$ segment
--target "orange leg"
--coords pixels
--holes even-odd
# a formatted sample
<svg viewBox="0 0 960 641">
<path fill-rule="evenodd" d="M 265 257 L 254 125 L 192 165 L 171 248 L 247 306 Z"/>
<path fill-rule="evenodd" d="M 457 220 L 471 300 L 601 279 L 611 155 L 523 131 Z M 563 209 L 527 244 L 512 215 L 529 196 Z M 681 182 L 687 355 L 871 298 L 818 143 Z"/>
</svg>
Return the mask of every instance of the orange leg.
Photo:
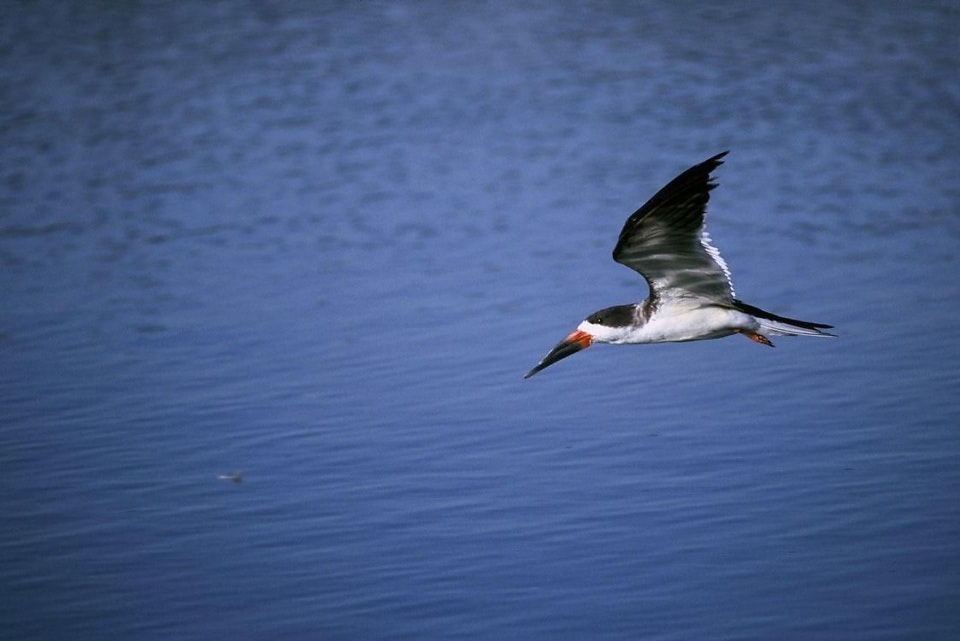
<svg viewBox="0 0 960 641">
<path fill-rule="evenodd" d="M 734 330 L 738 333 L 740 333 L 751 340 L 757 343 L 771 347 L 774 347 L 773 343 L 766 337 L 760 334 L 751 331 L 743 330 Z"/>
</svg>

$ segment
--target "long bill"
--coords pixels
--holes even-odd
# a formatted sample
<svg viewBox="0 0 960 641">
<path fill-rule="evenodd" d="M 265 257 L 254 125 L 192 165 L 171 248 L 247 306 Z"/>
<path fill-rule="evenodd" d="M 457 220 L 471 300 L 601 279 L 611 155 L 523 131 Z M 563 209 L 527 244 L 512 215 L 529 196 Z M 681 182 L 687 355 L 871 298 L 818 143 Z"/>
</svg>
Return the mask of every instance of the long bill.
<svg viewBox="0 0 960 641">
<path fill-rule="evenodd" d="M 524 375 L 525 380 L 543 369 L 562 359 L 567 357 L 590 346 L 592 341 L 591 335 L 580 330 L 575 330 L 559 343 L 549 352 L 548 352 L 538 364 Z"/>
</svg>

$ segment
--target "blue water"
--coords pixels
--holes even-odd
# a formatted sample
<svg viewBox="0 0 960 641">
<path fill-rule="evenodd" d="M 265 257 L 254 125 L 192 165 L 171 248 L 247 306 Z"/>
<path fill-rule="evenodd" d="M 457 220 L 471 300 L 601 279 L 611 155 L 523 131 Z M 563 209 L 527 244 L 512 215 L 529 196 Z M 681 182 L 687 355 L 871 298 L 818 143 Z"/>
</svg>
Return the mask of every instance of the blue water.
<svg viewBox="0 0 960 641">
<path fill-rule="evenodd" d="M 960 82 L 956 3 L 843 2 L 772 8 L 764 2 L 698 3 L 223 3 L 7 3 L 0 28 L 0 628 L 9 639 L 952 639 L 960 636 L 960 262 Z M 743 300 L 781 314 L 836 325 L 837 340 L 781 338 L 771 350 L 742 339 L 587 350 L 524 381 L 520 376 L 589 312 L 646 296 L 643 280 L 608 258 L 625 217 L 677 172 L 729 148 L 711 204 L 710 228 Z M 217 479 L 241 469 L 242 484 Z"/>
</svg>

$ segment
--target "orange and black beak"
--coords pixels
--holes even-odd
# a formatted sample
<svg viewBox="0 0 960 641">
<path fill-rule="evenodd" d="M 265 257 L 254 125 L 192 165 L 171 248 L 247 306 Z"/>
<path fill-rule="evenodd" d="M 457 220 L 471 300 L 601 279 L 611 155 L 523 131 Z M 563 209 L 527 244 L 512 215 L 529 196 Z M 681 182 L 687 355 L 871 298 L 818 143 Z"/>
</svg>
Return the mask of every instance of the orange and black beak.
<svg viewBox="0 0 960 641">
<path fill-rule="evenodd" d="M 590 346 L 592 341 L 590 334 L 580 330 L 575 330 L 549 352 L 543 358 L 536 366 L 524 375 L 525 380 L 545 368 L 556 362 Z"/>
</svg>

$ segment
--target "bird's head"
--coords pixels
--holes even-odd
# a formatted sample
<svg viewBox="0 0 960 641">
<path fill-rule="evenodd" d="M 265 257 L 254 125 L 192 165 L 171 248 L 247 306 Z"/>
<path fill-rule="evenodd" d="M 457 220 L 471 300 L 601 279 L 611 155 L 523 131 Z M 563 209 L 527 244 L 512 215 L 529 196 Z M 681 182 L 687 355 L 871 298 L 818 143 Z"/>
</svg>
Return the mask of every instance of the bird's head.
<svg viewBox="0 0 960 641">
<path fill-rule="evenodd" d="M 593 313 L 581 322 L 578 327 L 546 354 L 537 365 L 525 374 L 523 378 L 528 378 L 556 362 L 588 347 L 594 342 L 605 343 L 620 343 L 625 341 L 631 328 L 635 323 L 636 305 L 618 305 Z"/>
</svg>

